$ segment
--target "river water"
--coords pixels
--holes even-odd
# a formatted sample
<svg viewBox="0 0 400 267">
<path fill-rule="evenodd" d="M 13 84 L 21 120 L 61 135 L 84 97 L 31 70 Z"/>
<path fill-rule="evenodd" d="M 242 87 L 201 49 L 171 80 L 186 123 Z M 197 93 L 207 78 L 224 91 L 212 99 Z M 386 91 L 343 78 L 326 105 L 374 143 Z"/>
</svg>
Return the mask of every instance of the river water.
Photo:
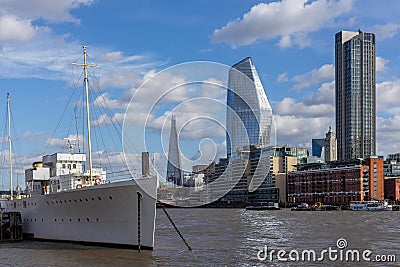
<svg viewBox="0 0 400 267">
<path fill-rule="evenodd" d="M 157 209 L 157 215 L 154 251 L 138 251 L 82 246 L 82 245 L 27 241 L 16 243 L 0 243 L 0 266 L 265 266 L 355 266 L 400 266 L 400 212 L 305 211 L 297 212 L 288 210 L 272 211 L 249 211 L 241 209 L 167 209 L 168 212 L 193 250 L 189 251 L 177 234 L 161 209 Z M 344 256 L 339 261 L 340 250 L 344 254 L 349 250 L 357 250 L 360 254 L 360 262 L 356 262 L 349 256 L 349 263 Z M 317 260 L 301 259 L 301 253 L 305 250 L 312 250 L 316 252 Z M 287 252 L 280 257 L 288 262 L 281 261 L 274 253 L 272 259 L 263 255 L 265 250 L 269 256 L 272 250 L 282 250 Z M 318 261 L 322 251 L 330 248 L 338 251 L 329 258 L 326 252 L 323 261 Z M 377 254 L 382 259 L 396 257 L 397 262 L 373 262 Z M 372 252 L 366 255 L 366 262 L 361 254 L 368 250 Z M 345 243 L 337 244 L 339 238 Z M 294 250 L 300 254 L 297 259 Z M 341 247 L 346 243 L 348 247 Z"/>
</svg>

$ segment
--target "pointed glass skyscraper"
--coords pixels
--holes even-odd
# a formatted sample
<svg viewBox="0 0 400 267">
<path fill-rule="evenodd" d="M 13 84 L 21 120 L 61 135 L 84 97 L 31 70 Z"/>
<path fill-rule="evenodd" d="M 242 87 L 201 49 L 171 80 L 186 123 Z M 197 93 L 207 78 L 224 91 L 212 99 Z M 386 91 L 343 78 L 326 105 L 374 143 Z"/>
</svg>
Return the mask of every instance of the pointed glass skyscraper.
<svg viewBox="0 0 400 267">
<path fill-rule="evenodd" d="M 227 118 L 226 122 L 227 132 L 227 151 L 228 157 L 233 153 L 244 146 L 255 145 L 268 146 L 270 143 L 270 139 L 272 120 L 272 110 L 257 72 L 254 64 L 252 58 L 248 57 L 232 66 L 229 72 L 228 83 L 229 89 L 227 93 Z"/>
<path fill-rule="evenodd" d="M 176 125 L 176 120 L 175 115 L 172 115 L 171 124 L 171 128 L 169 142 L 169 147 L 167 167 L 167 181 L 180 186 L 183 184 L 182 177 L 181 165 L 179 148 L 178 143 L 178 139 Z"/>
</svg>

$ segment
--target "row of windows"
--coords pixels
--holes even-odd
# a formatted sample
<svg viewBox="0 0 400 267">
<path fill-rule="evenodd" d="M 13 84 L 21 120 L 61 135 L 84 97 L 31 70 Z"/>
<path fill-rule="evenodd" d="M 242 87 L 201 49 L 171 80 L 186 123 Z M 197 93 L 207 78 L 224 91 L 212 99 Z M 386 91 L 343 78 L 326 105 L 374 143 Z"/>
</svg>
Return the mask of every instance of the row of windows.
<svg viewBox="0 0 400 267">
<path fill-rule="evenodd" d="M 85 199 L 79 198 L 81 199 L 76 199 L 70 200 L 72 199 L 66 200 L 52 200 L 51 202 L 49 201 L 46 202 L 47 205 L 53 204 L 60 204 L 65 203 L 65 204 L 74 202 L 74 203 L 86 201 L 87 202 L 89 202 L 89 198 L 83 198 Z M 35 202 L 28 202 L 25 201 L 16 203 L 18 202 L 9 203 L 8 206 L 9 208 L 14 207 L 14 208 L 18 207 L 37 206 L 37 203 Z M 111 195 L 107 197 L 111 200 L 114 198 Z M 99 196 L 96 198 L 100 201 L 103 199 Z M 90 198 L 91 201 L 95 201 L 95 198 L 93 197 Z"/>
<path fill-rule="evenodd" d="M 57 204 L 68 203 L 68 202 L 70 203 L 75 202 L 76 204 L 79 200 L 79 202 L 83 202 L 85 200 L 87 202 L 89 202 L 89 199 L 87 198 L 84 199 L 80 198 L 81 199 L 76 200 L 78 199 L 72 199 L 74 200 L 69 199 L 67 202 L 67 200 L 61 201 L 63 200 L 56 200 L 51 201 L 51 204 Z M 110 195 L 108 198 L 111 200 L 114 198 Z M 93 197 L 91 197 L 90 200 L 95 201 L 95 198 Z M 102 199 L 101 197 L 97 197 L 97 198 L 100 202 Z M 51 205 L 50 204 L 49 200 L 48 202 L 46 202 L 47 205 Z"/>
<path fill-rule="evenodd" d="M 71 218 L 64 220 L 64 218 L 58 219 L 57 221 L 57 218 L 54 218 L 54 222 L 81 222 L 81 218 L 77 218 L 76 220 Z M 44 218 L 41 218 L 41 221 L 40 221 L 36 218 L 31 218 L 29 219 L 25 219 L 22 221 L 26 222 L 44 222 Z M 99 218 L 94 219 L 96 220 L 91 220 L 88 218 L 86 218 L 87 223 L 88 222 L 92 221 L 93 223 L 94 221 L 98 222 L 100 221 Z M 82 221 L 84 221 L 83 219 Z"/>
</svg>

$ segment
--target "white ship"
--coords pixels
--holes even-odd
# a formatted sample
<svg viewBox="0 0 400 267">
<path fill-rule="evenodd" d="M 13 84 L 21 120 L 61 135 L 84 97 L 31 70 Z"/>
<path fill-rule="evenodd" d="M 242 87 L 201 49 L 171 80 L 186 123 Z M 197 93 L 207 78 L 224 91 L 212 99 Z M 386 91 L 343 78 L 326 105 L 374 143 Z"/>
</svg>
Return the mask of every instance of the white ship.
<svg viewBox="0 0 400 267">
<path fill-rule="evenodd" d="M 33 163 L 32 168 L 25 170 L 25 179 L 27 187 L 27 197 L 15 198 L 11 189 L 8 200 L 0 200 L 2 211 L 16 211 L 21 213 L 24 236 L 39 240 L 73 242 L 87 244 L 148 249 L 153 249 L 154 242 L 157 178 L 149 175 L 139 178 L 116 182 L 108 182 L 105 171 L 101 168 L 92 168 L 90 141 L 90 121 L 88 107 L 88 98 L 86 102 L 88 133 L 88 147 L 89 169 L 85 171 L 86 154 L 70 151 L 43 156 L 42 161 Z M 86 53 L 86 47 L 84 47 L 84 61 L 83 65 L 85 77 L 86 97 L 88 96 L 88 87 Z M 12 189 L 11 141 L 9 130 L 10 154 L 10 186 Z"/>
<path fill-rule="evenodd" d="M 349 206 L 350 210 L 355 211 L 392 211 L 392 209 L 393 205 L 390 205 L 387 200 L 381 201 L 377 201 L 374 200 L 370 201 L 351 201 Z"/>
</svg>

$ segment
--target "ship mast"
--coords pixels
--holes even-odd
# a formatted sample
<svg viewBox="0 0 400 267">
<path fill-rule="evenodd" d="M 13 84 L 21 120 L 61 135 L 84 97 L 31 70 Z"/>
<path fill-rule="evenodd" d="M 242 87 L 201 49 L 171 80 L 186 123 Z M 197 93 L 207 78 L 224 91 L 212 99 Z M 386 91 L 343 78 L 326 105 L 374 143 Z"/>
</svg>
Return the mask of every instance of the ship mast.
<svg viewBox="0 0 400 267">
<path fill-rule="evenodd" d="M 71 64 L 78 66 L 83 66 L 84 74 L 85 91 L 86 99 L 86 111 L 87 125 L 88 137 L 87 135 L 88 142 L 88 146 L 89 166 L 89 174 L 90 184 L 93 185 L 92 176 L 92 162 L 91 141 L 91 130 L 90 120 L 89 101 L 89 91 L 88 76 L 88 72 L 87 67 L 99 67 L 94 64 L 87 64 L 87 52 L 86 50 L 87 46 L 83 46 L 83 50 L 84 60 L 83 64 L 73 63 Z"/>
<path fill-rule="evenodd" d="M 12 175 L 12 148 L 11 139 L 10 114 L 10 97 L 8 92 L 7 94 L 7 106 L 8 124 L 8 134 L 9 152 L 9 157 L 10 169 L 9 167 L 10 173 L 10 200 L 13 200 L 13 194 Z"/>
</svg>

